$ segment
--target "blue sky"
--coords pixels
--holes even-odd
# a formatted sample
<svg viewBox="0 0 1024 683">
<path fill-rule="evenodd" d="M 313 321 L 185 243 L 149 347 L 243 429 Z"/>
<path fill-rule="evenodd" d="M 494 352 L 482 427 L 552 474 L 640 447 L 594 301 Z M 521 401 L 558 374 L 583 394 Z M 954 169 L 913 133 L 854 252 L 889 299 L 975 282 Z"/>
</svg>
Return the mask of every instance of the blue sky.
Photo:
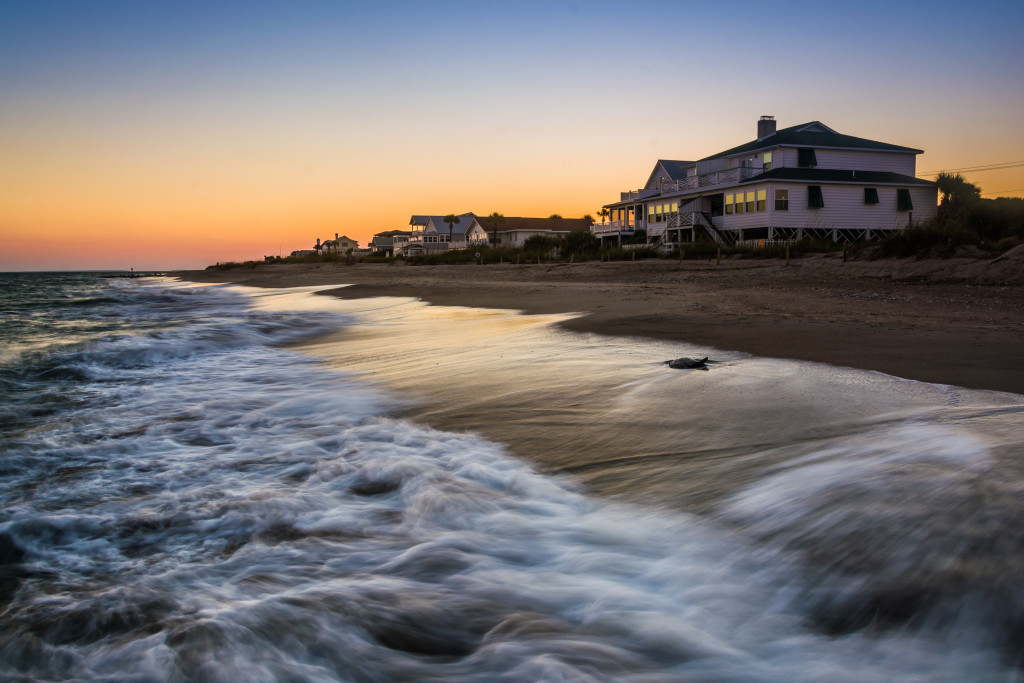
<svg viewBox="0 0 1024 683">
<path fill-rule="evenodd" d="M 402 226 L 409 214 L 499 210 L 509 215 L 592 213 L 622 190 L 641 184 L 657 158 L 698 158 L 749 140 L 758 115 L 775 115 L 781 127 L 818 119 L 841 132 L 924 149 L 918 170 L 957 168 L 1024 159 L 1024 135 L 1021 130 L 1024 3 L 817 2 L 631 3 L 607 2 L 78 2 L 0 2 L 0 144 L 7 152 L 0 161 L 0 230 L 23 237 L 41 230 L 72 229 L 96 239 L 141 240 L 152 253 L 154 229 L 194 242 L 215 233 L 197 258 L 252 256 L 233 252 L 248 238 L 256 256 L 272 242 L 299 248 L 312 236 L 346 232 L 365 242 L 372 232 Z M 1024 175 L 1015 171 L 971 177 L 986 190 L 1024 190 Z"/>
</svg>

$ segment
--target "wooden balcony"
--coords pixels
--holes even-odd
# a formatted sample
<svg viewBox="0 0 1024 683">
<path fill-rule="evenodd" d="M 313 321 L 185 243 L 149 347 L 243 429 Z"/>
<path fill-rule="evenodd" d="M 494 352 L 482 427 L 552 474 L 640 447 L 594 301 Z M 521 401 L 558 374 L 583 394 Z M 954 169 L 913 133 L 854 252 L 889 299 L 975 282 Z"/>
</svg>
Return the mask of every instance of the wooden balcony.
<svg viewBox="0 0 1024 683">
<path fill-rule="evenodd" d="M 661 181 L 660 186 L 662 194 L 697 190 L 701 188 L 719 185 L 734 184 L 764 173 L 764 168 L 751 168 L 739 167 L 695 176 L 691 176 L 678 180 L 671 180 Z"/>
</svg>

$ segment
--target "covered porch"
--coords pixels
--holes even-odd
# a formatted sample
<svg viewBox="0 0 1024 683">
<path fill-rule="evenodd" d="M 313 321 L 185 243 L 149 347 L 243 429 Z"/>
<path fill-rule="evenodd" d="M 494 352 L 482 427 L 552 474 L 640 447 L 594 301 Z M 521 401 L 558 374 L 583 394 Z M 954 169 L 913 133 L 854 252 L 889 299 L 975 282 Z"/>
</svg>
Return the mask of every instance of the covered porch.
<svg viewBox="0 0 1024 683">
<path fill-rule="evenodd" d="M 665 215 L 662 221 L 649 223 L 647 233 L 649 242 L 665 247 L 673 247 L 677 245 L 710 239 L 721 245 L 732 243 L 730 236 L 719 223 L 723 214 L 724 204 L 724 195 L 719 193 L 690 198 L 680 201 L 677 211 Z"/>
<path fill-rule="evenodd" d="M 606 240 L 610 241 L 614 240 L 617 244 L 622 245 L 622 236 L 631 237 L 638 231 L 646 229 L 647 223 L 644 219 L 644 205 L 638 202 L 625 204 L 621 203 L 605 206 L 610 212 L 610 220 L 603 223 L 596 223 L 590 226 L 590 231 L 601 240 L 602 246 L 606 246 Z"/>
</svg>

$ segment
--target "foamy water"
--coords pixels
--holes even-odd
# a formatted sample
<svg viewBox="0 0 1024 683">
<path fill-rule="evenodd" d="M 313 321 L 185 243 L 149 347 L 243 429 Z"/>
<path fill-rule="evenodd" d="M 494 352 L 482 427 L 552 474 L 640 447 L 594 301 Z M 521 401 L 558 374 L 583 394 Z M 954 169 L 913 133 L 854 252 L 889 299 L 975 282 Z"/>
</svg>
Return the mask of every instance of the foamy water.
<svg viewBox="0 0 1024 683">
<path fill-rule="evenodd" d="M 1019 670 L 1021 612 L 1019 488 L 1020 408 L 1013 399 L 915 414 L 798 444 L 746 446 L 746 458 L 766 462 L 701 515 L 595 497 L 572 476 L 545 474 L 482 435 L 434 430 L 400 415 L 421 397 L 391 393 L 386 376 L 375 381 L 281 345 L 341 329 L 357 337 L 367 318 L 323 297 L 270 292 L 262 303 L 231 288 L 91 280 L 65 283 L 60 292 L 97 300 L 66 313 L 55 308 L 17 326 L 22 343 L 0 368 L 3 392 L 0 536 L 0 676 L 13 679 L 478 681 L 679 680 L 1016 680 Z M 631 388 L 638 403 L 666 400 L 664 381 L 647 378 Z M 21 283 L 20 297 L 43 290 L 33 308 L 54 294 L 39 283 Z M 29 317 L 25 307 L 6 306 L 5 321 Z M 295 309 L 303 296 L 315 313 Z"/>
</svg>

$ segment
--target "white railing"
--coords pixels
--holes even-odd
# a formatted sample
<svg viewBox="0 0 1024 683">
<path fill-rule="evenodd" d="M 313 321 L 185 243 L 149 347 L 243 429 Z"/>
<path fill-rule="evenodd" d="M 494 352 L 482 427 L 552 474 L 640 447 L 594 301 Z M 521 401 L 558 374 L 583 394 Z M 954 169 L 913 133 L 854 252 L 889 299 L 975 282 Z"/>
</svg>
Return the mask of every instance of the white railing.
<svg viewBox="0 0 1024 683">
<path fill-rule="evenodd" d="M 651 223 L 647 229 L 647 236 L 649 240 L 663 236 L 669 227 L 668 223 Z"/>
<path fill-rule="evenodd" d="M 661 193 L 681 192 L 706 187 L 739 182 L 763 173 L 763 168 L 749 168 L 740 167 L 718 171 L 696 176 L 689 176 L 680 180 L 660 181 Z"/>
<path fill-rule="evenodd" d="M 689 227 L 694 225 L 694 213 L 684 213 L 682 214 L 671 214 L 668 219 L 667 227 L 672 228 Z"/>
<path fill-rule="evenodd" d="M 629 221 L 617 220 L 604 223 L 596 223 L 591 226 L 591 232 L 595 234 L 603 234 L 623 232 L 633 232 L 637 229 L 642 229 L 644 225 L 644 221 Z"/>
</svg>

